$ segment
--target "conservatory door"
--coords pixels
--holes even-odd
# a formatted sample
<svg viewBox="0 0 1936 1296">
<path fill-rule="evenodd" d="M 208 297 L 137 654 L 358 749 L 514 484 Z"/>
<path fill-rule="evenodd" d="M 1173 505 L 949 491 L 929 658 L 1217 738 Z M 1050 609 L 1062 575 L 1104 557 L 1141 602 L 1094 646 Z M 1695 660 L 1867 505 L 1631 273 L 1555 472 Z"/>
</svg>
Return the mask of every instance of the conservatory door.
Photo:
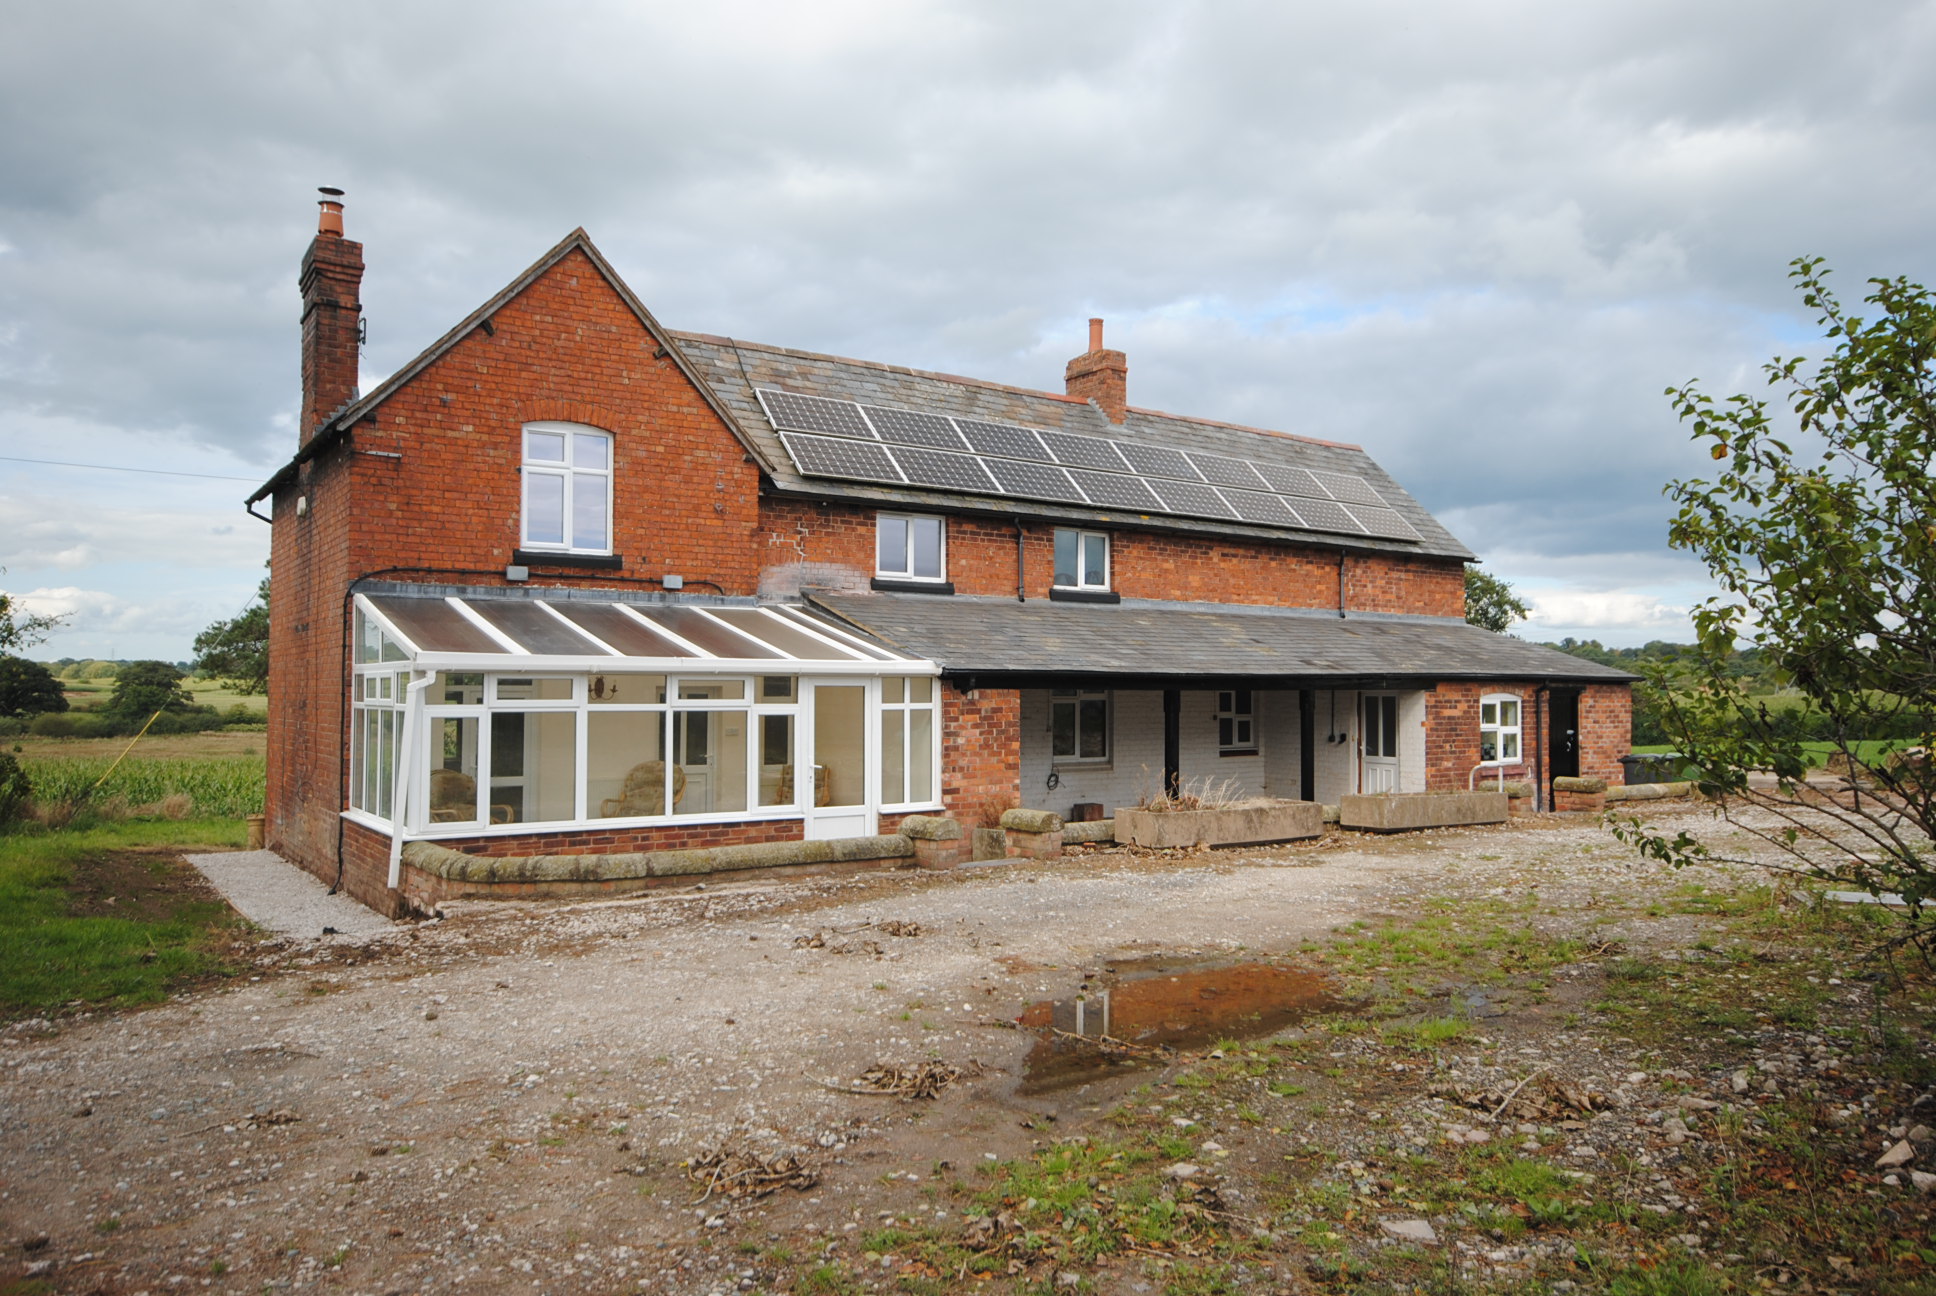
<svg viewBox="0 0 1936 1296">
<path fill-rule="evenodd" d="M 870 770 L 877 756 L 871 749 L 868 696 L 871 685 L 867 682 L 803 680 L 803 712 L 807 722 L 802 747 L 811 752 L 811 777 L 795 777 L 796 793 L 805 809 L 805 837 L 809 840 L 873 835 L 877 827 L 877 804 L 872 791 L 877 780 Z"/>
</svg>

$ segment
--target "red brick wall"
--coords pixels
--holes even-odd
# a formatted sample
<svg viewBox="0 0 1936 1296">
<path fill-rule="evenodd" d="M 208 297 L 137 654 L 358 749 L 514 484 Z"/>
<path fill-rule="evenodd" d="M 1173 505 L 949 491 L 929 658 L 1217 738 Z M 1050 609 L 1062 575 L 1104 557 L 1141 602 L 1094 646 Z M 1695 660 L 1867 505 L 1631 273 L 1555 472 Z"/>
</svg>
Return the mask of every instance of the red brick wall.
<svg viewBox="0 0 1936 1296">
<path fill-rule="evenodd" d="M 1581 775 L 1606 779 L 1611 784 L 1624 783 L 1624 770 L 1618 758 L 1631 752 L 1632 702 L 1631 688 L 1625 684 L 1588 686 L 1582 690 L 1580 705 Z"/>
<path fill-rule="evenodd" d="M 966 832 L 983 825 L 991 806 L 996 814 L 1019 805 L 1021 717 L 1019 690 L 981 688 L 965 695 L 955 684 L 942 683 L 942 798 L 946 814 L 960 822 Z"/>
<path fill-rule="evenodd" d="M 343 612 L 351 573 L 347 519 L 350 513 L 351 475 L 344 467 L 345 451 L 334 448 L 302 468 L 297 487 L 278 493 L 273 504 L 267 763 L 267 845 L 327 881 L 336 879 L 339 798 L 330 791 L 346 787 L 343 725 L 348 711 Z M 296 515 L 297 498 L 306 498 L 310 506 L 304 518 Z"/>
<path fill-rule="evenodd" d="M 1302 545 L 1215 539 L 1129 530 L 1112 531 L 1112 585 L 1124 597 L 1305 607 L 1336 608 L 1339 594 L 1338 551 Z M 819 568 L 818 584 L 834 583 L 828 568 L 840 568 L 862 586 L 875 573 L 875 509 L 841 504 L 813 504 L 791 499 L 767 499 L 760 513 L 768 575 L 795 563 Z M 1462 562 L 1400 555 L 1346 555 L 1345 596 L 1349 610 L 1464 616 Z M 1016 535 L 1014 522 L 955 517 L 947 522 L 947 576 L 960 594 L 1010 596 L 1016 592 Z M 1025 589 L 1030 598 L 1047 598 L 1053 582 L 1053 524 L 1023 523 Z"/>
<path fill-rule="evenodd" d="M 1510 693 L 1522 701 L 1522 764 L 1504 768 L 1505 780 L 1534 780 L 1537 758 L 1542 771 L 1550 732 L 1550 692 L 1542 694 L 1535 682 L 1446 682 L 1427 694 L 1426 763 L 1428 789 L 1463 789 L 1480 758 L 1480 698 L 1489 693 Z M 1631 751 L 1631 694 L 1627 685 L 1593 685 L 1580 689 L 1580 774 L 1619 783 L 1624 773 L 1618 758 Z M 1497 780 L 1500 772 L 1489 766 L 1482 777 Z"/>
<path fill-rule="evenodd" d="M 303 467 L 298 485 L 278 492 L 273 505 L 269 789 L 267 811 L 271 846 L 327 880 L 335 878 L 337 817 L 348 787 L 343 728 L 348 683 L 345 648 L 347 589 L 357 577 L 395 571 L 398 578 L 498 584 L 519 543 L 521 427 L 534 420 L 580 421 L 614 434 L 614 549 L 626 559 L 620 572 L 533 568 L 533 582 L 656 588 L 657 577 L 673 571 L 698 591 L 754 594 L 763 551 L 758 543 L 758 473 L 739 443 L 587 258 L 574 250 L 494 315 L 492 334 L 474 330 L 354 428 L 351 438 Z M 298 495 L 309 497 L 306 517 L 294 514 Z M 669 498 L 689 502 L 676 512 L 664 506 Z"/>
<path fill-rule="evenodd" d="M 759 567 L 757 470 L 739 442 L 655 341 L 624 302 L 581 253 L 572 252 L 495 315 L 493 335 L 476 329 L 355 429 L 357 451 L 395 452 L 401 459 L 357 455 L 359 524 L 351 560 L 362 570 L 417 566 L 462 571 L 470 583 L 497 581 L 519 543 L 521 426 L 528 421 L 566 419 L 614 433 L 614 550 L 626 559 L 621 573 L 590 572 L 574 579 L 614 584 L 613 576 L 651 581 L 669 572 L 684 576 L 688 586 L 745 595 L 755 592 Z"/>
<path fill-rule="evenodd" d="M 804 832 L 801 820 L 793 819 L 719 824 L 676 824 L 623 828 L 587 828 L 582 830 L 534 832 L 530 835 L 439 838 L 436 844 L 468 854 L 487 858 L 542 854 L 557 855 L 610 854 L 693 849 L 802 840 Z"/>
</svg>

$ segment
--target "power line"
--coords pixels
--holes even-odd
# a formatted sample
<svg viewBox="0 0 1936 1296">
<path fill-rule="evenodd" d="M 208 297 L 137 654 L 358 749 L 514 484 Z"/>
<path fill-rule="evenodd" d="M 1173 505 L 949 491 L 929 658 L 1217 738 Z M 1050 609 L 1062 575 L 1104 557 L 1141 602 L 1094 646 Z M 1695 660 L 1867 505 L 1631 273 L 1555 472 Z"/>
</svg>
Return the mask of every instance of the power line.
<svg viewBox="0 0 1936 1296">
<path fill-rule="evenodd" d="M 257 482 L 259 478 L 209 474 L 108 465 L 101 465 L 39 459 L 0 455 L 0 460 L 53 466 L 134 473 L 150 475 L 168 475 L 203 479 L 248 482 Z"/>
</svg>

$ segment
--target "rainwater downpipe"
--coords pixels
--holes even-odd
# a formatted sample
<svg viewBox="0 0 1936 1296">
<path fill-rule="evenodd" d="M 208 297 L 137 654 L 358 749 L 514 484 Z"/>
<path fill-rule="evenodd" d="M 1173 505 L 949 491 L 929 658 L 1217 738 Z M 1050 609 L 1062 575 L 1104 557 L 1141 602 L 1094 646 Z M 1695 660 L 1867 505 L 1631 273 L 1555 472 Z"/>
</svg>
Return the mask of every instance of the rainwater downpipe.
<svg viewBox="0 0 1936 1296">
<path fill-rule="evenodd" d="M 1017 581 L 1017 602 L 1026 602 L 1025 583 L 1025 532 L 1024 525 L 1018 518 L 1016 525 Z"/>
<path fill-rule="evenodd" d="M 1548 718 L 1545 712 L 1546 698 L 1551 686 L 1542 684 L 1536 687 L 1534 699 L 1534 714 L 1537 737 L 1533 752 L 1534 784 L 1534 811 L 1544 811 L 1550 808 L 1547 804 L 1549 798 L 1545 784 L 1546 733 Z"/>
<path fill-rule="evenodd" d="M 1346 551 L 1340 548 L 1338 552 L 1337 599 L 1338 614 L 1340 619 L 1346 619 Z"/>
<path fill-rule="evenodd" d="M 395 891 L 401 886 L 401 857 L 415 780 L 411 776 L 417 765 L 417 731 L 420 727 L 424 694 L 436 680 L 436 672 L 427 672 L 419 679 L 414 679 L 407 687 L 391 807 L 393 824 L 388 865 L 388 888 Z"/>
</svg>

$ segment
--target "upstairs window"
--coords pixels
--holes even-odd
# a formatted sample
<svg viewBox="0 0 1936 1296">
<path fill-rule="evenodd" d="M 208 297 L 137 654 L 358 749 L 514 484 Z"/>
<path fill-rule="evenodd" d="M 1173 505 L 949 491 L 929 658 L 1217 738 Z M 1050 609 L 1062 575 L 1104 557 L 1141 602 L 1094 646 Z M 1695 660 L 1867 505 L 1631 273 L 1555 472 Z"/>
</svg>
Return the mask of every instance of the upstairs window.
<svg viewBox="0 0 1936 1296">
<path fill-rule="evenodd" d="M 1508 694 L 1488 694 L 1481 699 L 1480 748 L 1482 762 L 1489 764 L 1518 764 L 1521 759 L 1521 701 L 1517 696 Z"/>
<path fill-rule="evenodd" d="M 521 548 L 602 555 L 611 553 L 612 479 L 611 435 L 569 423 L 528 423 L 523 430 Z"/>
<path fill-rule="evenodd" d="M 943 519 L 929 516 L 917 516 L 882 513 L 877 518 L 877 576 L 889 579 L 942 582 L 945 578 L 945 535 Z"/>
<path fill-rule="evenodd" d="M 1108 590 L 1110 581 L 1109 563 L 1110 539 L 1107 533 L 1057 528 L 1054 533 L 1054 585 L 1061 588 L 1074 589 Z"/>
</svg>

